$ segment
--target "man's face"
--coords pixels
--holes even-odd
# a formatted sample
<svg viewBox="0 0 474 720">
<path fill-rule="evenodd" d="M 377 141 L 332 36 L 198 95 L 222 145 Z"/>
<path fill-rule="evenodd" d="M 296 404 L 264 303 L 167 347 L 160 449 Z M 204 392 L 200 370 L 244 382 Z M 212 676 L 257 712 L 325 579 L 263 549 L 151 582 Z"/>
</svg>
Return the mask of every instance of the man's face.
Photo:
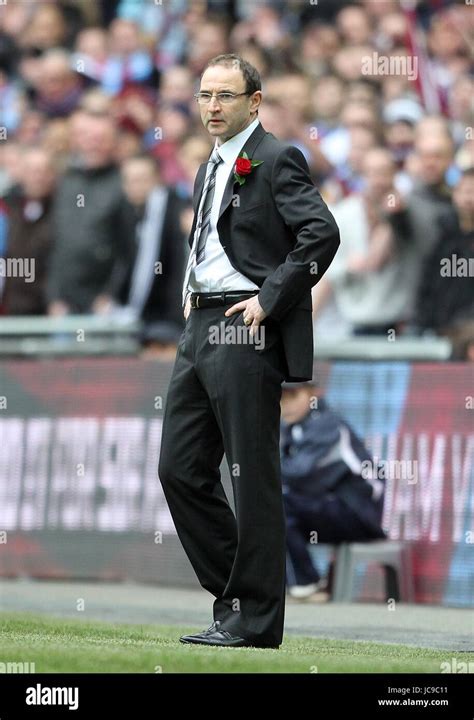
<svg viewBox="0 0 474 720">
<path fill-rule="evenodd" d="M 87 116 L 83 122 L 83 136 L 81 140 L 81 149 L 83 158 L 87 167 L 101 167 L 114 160 L 117 140 L 115 127 L 108 117 L 102 117 Z"/>
<path fill-rule="evenodd" d="M 53 189 L 55 178 L 54 170 L 49 156 L 40 149 L 31 149 L 24 155 L 22 166 L 22 187 L 25 195 L 31 199 L 40 199 L 48 196 Z"/>
<path fill-rule="evenodd" d="M 385 151 L 375 149 L 368 152 L 363 162 L 364 176 L 366 183 L 368 195 L 378 198 L 391 191 L 393 187 L 394 173 L 394 167 L 389 154 Z"/>
<path fill-rule="evenodd" d="M 418 141 L 416 148 L 416 152 L 420 161 L 420 168 L 423 181 L 429 185 L 434 185 L 443 181 L 446 172 L 452 160 L 452 148 L 448 139 L 441 136 L 428 136 Z"/>
<path fill-rule="evenodd" d="M 302 387 L 293 389 L 285 389 L 282 391 L 281 404 L 281 414 L 283 419 L 286 423 L 291 424 L 299 422 L 305 418 L 311 408 L 311 399 L 315 397 L 314 389 L 310 387 Z"/>
<path fill-rule="evenodd" d="M 130 202 L 134 205 L 141 206 L 145 204 L 150 193 L 158 182 L 156 173 L 152 163 L 141 159 L 131 159 L 125 162 L 122 168 L 122 182 L 124 191 Z"/>
<path fill-rule="evenodd" d="M 42 94 L 53 101 L 60 100 L 69 89 L 74 80 L 73 75 L 63 61 L 55 58 L 49 58 L 43 61 L 41 76 L 39 79 L 39 87 Z"/>
<path fill-rule="evenodd" d="M 208 104 L 199 105 L 202 122 L 212 137 L 216 137 L 218 144 L 222 144 L 248 126 L 254 119 L 256 110 L 260 104 L 262 95 L 261 91 L 257 91 L 250 96 L 241 95 L 228 104 L 220 104 L 214 96 Z M 240 69 L 219 65 L 208 67 L 201 79 L 200 92 L 218 93 L 225 92 L 236 94 L 244 93 L 246 90 L 244 78 Z"/>
</svg>

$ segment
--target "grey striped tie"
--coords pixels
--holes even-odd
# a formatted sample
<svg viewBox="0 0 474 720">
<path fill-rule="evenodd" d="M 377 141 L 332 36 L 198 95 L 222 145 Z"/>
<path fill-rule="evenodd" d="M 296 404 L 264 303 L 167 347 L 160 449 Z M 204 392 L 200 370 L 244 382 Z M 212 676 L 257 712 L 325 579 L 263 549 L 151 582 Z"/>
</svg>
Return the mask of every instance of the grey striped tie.
<svg viewBox="0 0 474 720">
<path fill-rule="evenodd" d="M 206 239 L 208 235 L 210 223 L 210 218 L 215 189 L 217 167 L 222 159 L 215 147 L 208 162 L 212 164 L 211 170 L 206 179 L 202 194 L 201 207 L 197 223 L 198 231 L 198 238 L 196 254 L 196 264 L 198 264 L 204 259 Z"/>
</svg>

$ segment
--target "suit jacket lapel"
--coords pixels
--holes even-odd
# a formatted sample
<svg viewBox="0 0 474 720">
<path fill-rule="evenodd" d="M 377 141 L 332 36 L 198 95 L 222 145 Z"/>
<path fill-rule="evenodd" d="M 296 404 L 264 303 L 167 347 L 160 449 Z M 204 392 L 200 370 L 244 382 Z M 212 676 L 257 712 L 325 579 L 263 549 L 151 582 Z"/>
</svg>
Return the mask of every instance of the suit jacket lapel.
<svg viewBox="0 0 474 720">
<path fill-rule="evenodd" d="M 256 148 L 266 133 L 261 124 L 259 124 L 250 136 L 244 145 L 239 155 L 245 151 L 251 160 Z M 234 186 L 237 182 L 234 178 L 233 168 L 227 181 L 219 211 L 219 219 L 230 204 L 234 194 Z"/>
<path fill-rule="evenodd" d="M 195 185 L 195 190 L 193 194 L 193 208 L 196 214 L 198 208 L 202 193 L 206 174 L 207 162 L 201 164 L 199 168 L 196 176 Z"/>
<path fill-rule="evenodd" d="M 188 239 L 188 244 L 191 249 L 193 241 L 197 220 L 197 212 L 201 198 L 202 192 L 203 190 L 206 172 L 207 162 L 202 164 L 201 164 L 196 175 L 194 187 L 192 203 L 194 212 L 192 227 Z"/>
<path fill-rule="evenodd" d="M 201 198 L 205 180 L 207 167 L 207 161 L 199 166 L 196 177 L 193 198 L 194 219 L 188 242 L 191 248 L 197 220 L 197 212 Z M 261 140 L 267 134 L 260 123 L 259 124 L 244 145 L 241 152 L 245 151 L 252 160 L 253 153 Z M 219 212 L 219 218 L 229 206 L 234 194 L 234 186 L 237 181 L 234 178 L 233 168 L 226 184 Z"/>
</svg>

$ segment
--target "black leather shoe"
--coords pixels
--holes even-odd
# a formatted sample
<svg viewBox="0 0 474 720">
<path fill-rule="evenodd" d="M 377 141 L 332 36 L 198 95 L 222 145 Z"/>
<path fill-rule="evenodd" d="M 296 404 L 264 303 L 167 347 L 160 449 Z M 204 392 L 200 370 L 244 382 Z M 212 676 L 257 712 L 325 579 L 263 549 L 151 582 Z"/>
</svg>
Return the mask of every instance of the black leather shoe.
<svg viewBox="0 0 474 720">
<path fill-rule="evenodd" d="M 202 632 L 191 635 L 187 635 L 180 637 L 180 641 L 185 643 L 194 642 L 199 638 L 203 638 L 213 633 L 217 630 L 218 624 L 218 620 L 217 623 L 213 622 L 211 626 L 206 630 Z"/>
<path fill-rule="evenodd" d="M 277 649 L 280 645 L 260 645 L 257 643 L 253 643 L 241 637 L 232 635 L 231 633 L 222 629 L 220 621 L 215 621 L 207 630 L 200 633 L 180 637 L 180 642 L 187 644 L 200 644 L 212 646 L 233 647 L 256 647 L 272 649 Z"/>
<path fill-rule="evenodd" d="M 245 647 L 250 645 L 245 639 L 234 635 L 220 628 L 220 621 L 215 621 L 207 630 L 200 633 L 180 637 L 180 642 L 187 644 L 199 644 L 215 646 L 232 647 Z"/>
</svg>

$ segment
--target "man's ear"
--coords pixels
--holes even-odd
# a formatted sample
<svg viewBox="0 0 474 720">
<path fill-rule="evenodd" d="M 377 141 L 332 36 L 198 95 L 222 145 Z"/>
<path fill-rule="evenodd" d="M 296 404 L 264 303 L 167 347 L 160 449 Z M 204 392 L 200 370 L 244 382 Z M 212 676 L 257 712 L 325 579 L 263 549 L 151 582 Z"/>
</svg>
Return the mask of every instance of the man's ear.
<svg viewBox="0 0 474 720">
<path fill-rule="evenodd" d="M 258 114 L 258 109 L 260 106 L 263 99 L 261 94 L 260 95 L 260 102 L 259 104 L 254 111 L 254 112 Z M 257 91 L 259 92 L 261 93 L 261 91 Z"/>
</svg>

